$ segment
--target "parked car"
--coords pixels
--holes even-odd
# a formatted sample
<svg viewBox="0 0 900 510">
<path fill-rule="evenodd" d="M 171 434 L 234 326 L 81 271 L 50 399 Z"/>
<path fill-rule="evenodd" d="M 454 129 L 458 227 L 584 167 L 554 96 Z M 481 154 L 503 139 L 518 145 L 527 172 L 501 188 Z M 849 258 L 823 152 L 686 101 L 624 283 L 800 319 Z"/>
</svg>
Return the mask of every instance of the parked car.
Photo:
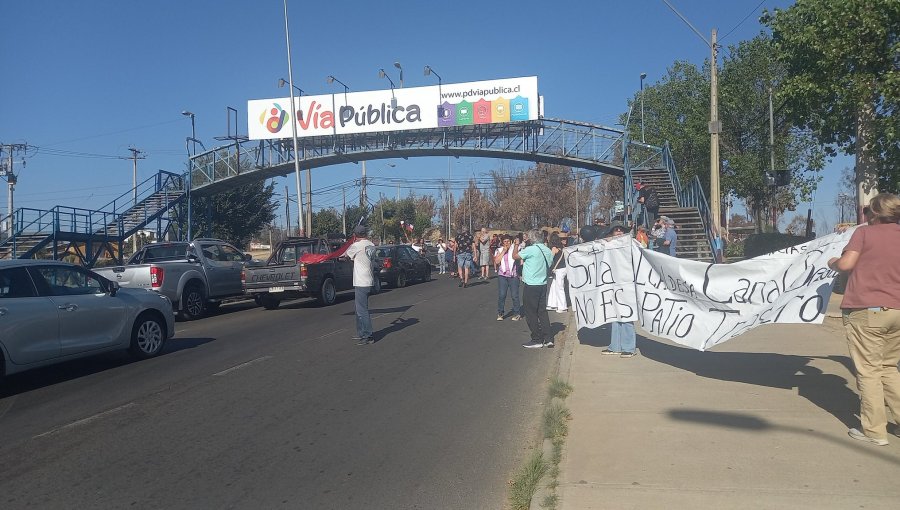
<svg viewBox="0 0 900 510">
<path fill-rule="evenodd" d="M 373 258 L 381 267 L 378 273 L 381 281 L 396 288 L 404 287 L 409 282 L 415 280 L 430 281 L 433 267 L 426 257 L 414 250 L 410 245 L 399 244 L 397 245 L 383 245 L 375 247 Z"/>
<path fill-rule="evenodd" d="M 196 319 L 217 308 L 223 299 L 243 295 L 241 272 L 251 262 L 252 257 L 226 242 L 218 239 L 197 239 L 192 242 L 157 242 L 145 246 L 131 257 L 125 265 L 94 270 L 100 275 L 112 281 L 116 281 L 122 287 L 150 289 L 169 297 L 178 315 L 187 320 Z"/>
<path fill-rule="evenodd" d="M 159 354 L 167 340 L 174 335 L 174 316 L 172 304 L 165 295 L 142 289 L 126 289 L 82 267 L 58 261 L 17 259 L 0 261 L 0 376 L 112 350 L 126 349 L 136 358 L 149 358 Z"/>
<path fill-rule="evenodd" d="M 337 293 L 353 289 L 353 262 L 345 257 L 328 258 L 311 262 L 310 258 L 320 259 L 330 255 L 341 248 L 344 242 L 340 239 L 304 238 L 289 238 L 278 245 L 265 266 L 246 267 L 241 277 L 245 293 L 253 297 L 261 305 L 267 309 L 276 309 L 282 300 L 314 297 L 323 305 L 330 305 L 335 302 Z M 374 292 L 380 292 L 380 281 L 376 281 Z M 377 271 L 377 266 L 373 266 L 373 271 Z"/>
</svg>

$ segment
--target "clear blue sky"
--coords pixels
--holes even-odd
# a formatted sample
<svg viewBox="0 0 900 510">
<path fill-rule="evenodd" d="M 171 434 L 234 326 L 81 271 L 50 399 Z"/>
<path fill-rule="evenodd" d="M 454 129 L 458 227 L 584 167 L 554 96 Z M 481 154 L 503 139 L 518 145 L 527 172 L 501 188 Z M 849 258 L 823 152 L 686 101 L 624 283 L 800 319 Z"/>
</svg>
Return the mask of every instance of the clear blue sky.
<svg viewBox="0 0 900 510">
<path fill-rule="evenodd" d="M 33 0 L 3 3 L 0 51 L 4 68 L 0 86 L 0 143 L 26 143 L 41 148 L 28 154 L 24 169 L 18 160 L 14 166 L 19 177 L 15 198 L 16 207 L 50 208 L 55 205 L 98 207 L 131 189 L 132 170 L 128 147 L 143 149 L 147 158 L 138 162 L 138 182 L 163 169 L 182 173 L 185 167 L 185 137 L 190 135 L 190 121 L 181 111 L 195 112 L 197 137 L 210 149 L 226 131 L 226 106 L 239 109 L 240 133 L 246 134 L 246 101 L 286 95 L 275 83 L 288 75 L 282 0 L 229 1 L 225 0 L 157 1 L 86 0 L 82 2 Z M 288 0 L 295 84 L 314 95 L 333 91 L 324 78 L 331 73 L 357 91 L 386 88 L 387 82 L 377 76 L 379 67 L 396 74 L 392 62 L 402 62 L 406 86 L 434 85 L 434 77 L 423 77 L 423 65 L 431 65 L 447 83 L 536 75 L 548 117 L 613 125 L 638 87 L 640 72 L 647 72 L 646 85 L 655 82 L 672 62 L 681 58 L 701 65 L 710 50 L 661 0 L 520 2 L 466 4 L 405 0 L 382 2 L 333 0 L 328 2 Z M 711 27 L 719 28 L 720 41 L 727 46 L 752 37 L 762 29 L 757 19 L 764 8 L 784 7 L 793 2 L 781 0 L 671 0 L 674 5 L 708 38 Z M 418 158 L 368 164 L 370 177 L 435 178 L 446 176 L 446 158 Z M 828 167 L 813 206 L 817 222 L 835 222 L 835 188 L 841 169 L 853 162 L 843 157 Z M 313 191 L 360 177 L 358 165 L 347 164 L 313 171 Z M 454 162 L 453 177 L 485 173 L 499 165 L 520 169 L 524 163 L 495 160 L 461 159 Z M 314 207 L 341 206 L 340 190 L 314 196 Z M 368 195 L 396 195 L 396 187 L 373 187 Z M 279 191 L 287 184 L 295 194 L 293 176 L 277 179 Z M 0 194 L 0 212 L 6 212 L 6 192 Z M 347 188 L 348 197 L 356 196 L 358 188 Z"/>
</svg>

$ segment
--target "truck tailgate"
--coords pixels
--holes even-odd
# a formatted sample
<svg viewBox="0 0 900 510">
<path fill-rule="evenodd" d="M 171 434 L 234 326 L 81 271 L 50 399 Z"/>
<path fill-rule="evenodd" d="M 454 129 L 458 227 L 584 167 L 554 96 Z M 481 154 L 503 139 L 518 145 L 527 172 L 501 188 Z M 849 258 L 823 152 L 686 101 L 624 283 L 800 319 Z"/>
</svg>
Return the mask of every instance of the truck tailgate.
<svg viewBox="0 0 900 510">
<path fill-rule="evenodd" d="M 243 283 L 245 292 L 277 292 L 287 290 L 294 290 L 303 289 L 305 281 L 301 278 L 299 265 L 272 265 L 270 266 L 257 266 L 244 268 L 244 279 Z"/>
<path fill-rule="evenodd" d="M 150 264 L 142 264 L 138 265 L 119 266 L 104 268 L 96 268 L 94 271 L 109 280 L 117 282 L 121 287 L 130 288 L 151 288 L 150 269 Z"/>
</svg>

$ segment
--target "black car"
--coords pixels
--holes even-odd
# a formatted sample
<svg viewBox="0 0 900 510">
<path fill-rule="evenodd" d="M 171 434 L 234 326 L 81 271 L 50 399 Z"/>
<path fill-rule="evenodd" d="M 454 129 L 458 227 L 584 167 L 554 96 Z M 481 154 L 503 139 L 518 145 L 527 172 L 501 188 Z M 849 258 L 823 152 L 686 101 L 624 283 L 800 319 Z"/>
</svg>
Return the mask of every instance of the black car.
<svg viewBox="0 0 900 510">
<path fill-rule="evenodd" d="M 396 288 L 403 287 L 411 280 L 430 281 L 433 266 L 428 260 L 413 249 L 410 245 L 401 244 L 399 245 L 386 245 L 376 246 L 373 258 L 381 267 L 379 274 L 380 280 Z"/>
</svg>

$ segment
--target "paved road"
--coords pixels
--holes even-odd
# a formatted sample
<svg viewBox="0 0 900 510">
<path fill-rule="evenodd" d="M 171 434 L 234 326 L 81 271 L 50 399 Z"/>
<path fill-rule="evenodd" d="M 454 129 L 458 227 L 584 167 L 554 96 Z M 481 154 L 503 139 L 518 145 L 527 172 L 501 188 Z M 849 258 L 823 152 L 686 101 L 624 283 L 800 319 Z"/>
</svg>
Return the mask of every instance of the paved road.
<svg viewBox="0 0 900 510">
<path fill-rule="evenodd" d="M 340 508 L 502 509 L 509 476 L 520 464 L 537 438 L 539 418 L 556 349 L 526 350 L 519 345 L 527 339 L 525 322 L 495 321 L 496 281 L 459 290 L 453 281 L 444 279 L 383 293 L 371 299 L 379 342 L 359 347 L 349 340 L 354 332 L 352 295 L 325 309 L 304 300 L 286 304 L 274 312 L 243 305 L 228 305 L 215 317 L 177 325 L 177 334 L 162 357 L 137 363 L 116 354 L 12 376 L 0 387 L 0 506 L 4 508 Z"/>
</svg>

